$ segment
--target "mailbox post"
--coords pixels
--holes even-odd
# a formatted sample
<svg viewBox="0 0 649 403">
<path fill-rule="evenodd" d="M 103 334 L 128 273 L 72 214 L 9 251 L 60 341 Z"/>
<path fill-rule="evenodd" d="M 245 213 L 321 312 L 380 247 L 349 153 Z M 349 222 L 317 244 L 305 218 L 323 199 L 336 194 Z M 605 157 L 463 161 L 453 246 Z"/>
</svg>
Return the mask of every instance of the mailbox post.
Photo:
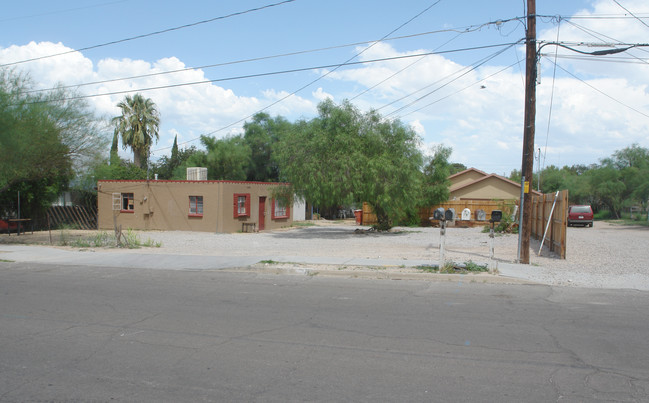
<svg viewBox="0 0 649 403">
<path fill-rule="evenodd" d="M 444 264 L 445 260 L 445 240 L 446 226 L 446 222 L 449 216 L 451 220 L 453 217 L 453 212 L 448 210 L 446 211 L 441 207 L 436 209 L 433 213 L 432 219 L 438 220 L 440 223 L 440 267 Z"/>
<path fill-rule="evenodd" d="M 494 230 L 494 226 L 496 222 L 500 222 L 502 219 L 502 211 L 500 210 L 493 210 L 491 213 L 490 223 L 491 225 L 489 237 L 490 237 L 490 259 L 493 260 L 494 254 L 494 243 L 495 237 Z"/>
</svg>

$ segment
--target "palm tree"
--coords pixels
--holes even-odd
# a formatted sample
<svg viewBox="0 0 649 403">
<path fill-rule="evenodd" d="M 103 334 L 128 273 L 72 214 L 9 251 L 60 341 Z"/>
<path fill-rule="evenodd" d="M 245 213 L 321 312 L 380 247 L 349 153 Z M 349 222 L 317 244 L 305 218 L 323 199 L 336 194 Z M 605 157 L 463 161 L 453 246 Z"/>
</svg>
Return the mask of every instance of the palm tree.
<svg viewBox="0 0 649 403">
<path fill-rule="evenodd" d="M 145 98 L 139 93 L 132 96 L 126 95 L 124 100 L 116 104 L 121 110 L 121 116 L 113 117 L 112 122 L 115 126 L 115 135 L 121 135 L 124 150 L 128 147 L 132 149 L 134 157 L 134 164 L 142 168 L 143 163 L 146 163 L 153 138 L 157 141 L 159 137 L 158 133 L 160 120 L 159 113 L 154 102 L 149 98 Z"/>
</svg>

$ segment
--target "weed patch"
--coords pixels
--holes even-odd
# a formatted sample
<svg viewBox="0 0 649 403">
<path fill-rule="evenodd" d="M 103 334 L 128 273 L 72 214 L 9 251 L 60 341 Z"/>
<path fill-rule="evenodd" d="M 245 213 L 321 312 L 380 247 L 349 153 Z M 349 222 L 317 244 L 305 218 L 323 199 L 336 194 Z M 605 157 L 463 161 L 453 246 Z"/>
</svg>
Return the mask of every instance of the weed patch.
<svg viewBox="0 0 649 403">
<path fill-rule="evenodd" d="M 467 262 L 462 263 L 464 264 L 460 264 L 450 261 L 444 263 L 441 267 L 438 265 L 422 265 L 415 267 L 419 270 L 430 273 L 457 274 L 463 274 L 484 272 L 488 272 L 489 270 L 487 265 L 480 265 L 470 260 Z"/>
</svg>

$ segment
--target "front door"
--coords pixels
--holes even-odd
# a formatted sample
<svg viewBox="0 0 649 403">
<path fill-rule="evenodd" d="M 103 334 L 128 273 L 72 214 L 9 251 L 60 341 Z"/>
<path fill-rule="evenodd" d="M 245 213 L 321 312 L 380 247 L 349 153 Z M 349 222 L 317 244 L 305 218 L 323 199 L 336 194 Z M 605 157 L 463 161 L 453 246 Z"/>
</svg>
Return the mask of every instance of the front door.
<svg viewBox="0 0 649 403">
<path fill-rule="evenodd" d="M 261 231 L 265 229 L 265 207 L 266 197 L 259 197 L 259 230 Z"/>
</svg>

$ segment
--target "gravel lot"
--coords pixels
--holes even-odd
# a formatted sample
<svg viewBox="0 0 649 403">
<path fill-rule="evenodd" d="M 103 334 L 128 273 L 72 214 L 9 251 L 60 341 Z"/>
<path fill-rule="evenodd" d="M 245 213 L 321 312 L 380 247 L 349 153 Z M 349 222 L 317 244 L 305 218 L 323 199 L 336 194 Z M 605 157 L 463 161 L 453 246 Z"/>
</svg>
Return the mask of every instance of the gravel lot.
<svg viewBox="0 0 649 403">
<path fill-rule="evenodd" d="M 330 256 L 354 258 L 417 260 L 429 259 L 433 262 L 439 261 L 440 228 L 395 228 L 389 233 L 355 233 L 358 228 L 352 221 L 332 222 L 322 220 L 314 222 L 314 226 L 300 226 L 272 232 L 223 234 L 195 232 L 167 231 L 146 231 L 138 232 L 141 241 L 150 240 L 161 243 L 161 247 L 129 250 L 119 249 L 107 249 L 127 253 L 146 253 L 227 256 L 304 256 L 325 257 Z M 596 221 L 593 228 L 569 227 L 567 235 L 567 259 L 560 259 L 545 250 L 538 257 L 539 241 L 531 240 L 531 264 L 520 270 L 520 277 L 545 284 L 605 288 L 626 288 L 649 290 L 649 227 L 625 226 Z M 449 227 L 446 236 L 446 260 L 462 263 L 470 260 L 479 264 L 489 263 L 489 238 L 487 233 L 481 233 L 482 228 L 457 228 Z M 494 242 L 495 259 L 499 267 L 516 261 L 518 241 L 518 235 L 497 235 Z M 46 243 L 36 240 L 46 236 L 42 234 L 20 236 L 22 242 Z M 17 241 L 17 237 L 2 236 L 0 242 Z M 53 234 L 55 244 L 61 234 Z"/>
<path fill-rule="evenodd" d="M 141 232 L 142 239 L 151 239 L 162 243 L 162 247 L 157 249 L 159 253 L 220 255 L 271 255 L 280 253 L 285 256 L 335 256 L 415 260 L 428 259 L 437 262 L 439 258 L 440 228 L 395 228 L 389 233 L 354 233 L 359 227 L 350 222 L 340 223 L 317 221 L 315 226 L 294 228 L 281 231 L 249 234 L 223 234 L 180 232 Z M 537 257 L 540 243 L 532 239 L 529 270 L 524 277 L 543 284 L 606 288 L 627 288 L 649 290 L 649 227 L 625 226 L 603 222 L 596 222 L 593 228 L 583 227 L 568 227 L 567 232 L 567 248 L 566 259 L 560 259 L 545 250 Z M 482 228 L 457 228 L 449 227 L 446 236 L 446 259 L 461 263 L 471 260 L 482 265 L 489 262 L 489 238 L 487 233 L 482 233 Z M 514 263 L 517 257 L 518 235 L 507 234 L 494 238 L 495 260 L 500 263 Z"/>
</svg>

